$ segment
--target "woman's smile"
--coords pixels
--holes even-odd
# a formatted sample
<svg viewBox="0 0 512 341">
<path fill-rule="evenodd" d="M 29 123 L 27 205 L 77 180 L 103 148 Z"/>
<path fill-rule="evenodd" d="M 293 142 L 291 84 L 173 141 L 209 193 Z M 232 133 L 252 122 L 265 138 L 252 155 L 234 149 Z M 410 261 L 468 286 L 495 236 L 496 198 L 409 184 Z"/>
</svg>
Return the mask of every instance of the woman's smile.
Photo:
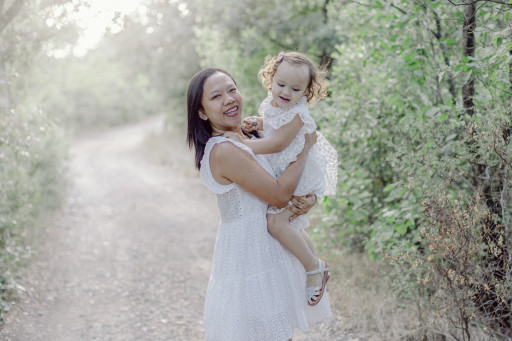
<svg viewBox="0 0 512 341">
<path fill-rule="evenodd" d="M 220 135 L 224 132 L 229 131 L 241 131 L 241 123 L 243 103 L 242 97 L 234 81 L 228 75 L 218 72 L 208 78 L 204 84 L 204 90 L 202 100 L 202 109 L 199 114 L 202 119 L 209 120 L 212 127 L 216 134 Z"/>
<path fill-rule="evenodd" d="M 237 116 L 239 112 L 238 110 L 238 106 L 235 106 L 233 107 L 228 110 L 224 112 L 225 115 L 231 117 L 235 117 Z"/>
</svg>

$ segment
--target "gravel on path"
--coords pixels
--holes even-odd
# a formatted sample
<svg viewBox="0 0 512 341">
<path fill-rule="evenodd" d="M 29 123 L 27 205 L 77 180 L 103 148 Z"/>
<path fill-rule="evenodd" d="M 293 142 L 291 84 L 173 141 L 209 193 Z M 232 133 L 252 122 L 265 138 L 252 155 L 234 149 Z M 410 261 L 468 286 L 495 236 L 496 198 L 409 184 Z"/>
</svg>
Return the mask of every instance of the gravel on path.
<svg viewBox="0 0 512 341">
<path fill-rule="evenodd" d="M 21 272 L 20 283 L 26 289 L 0 329 L 0 340 L 19 341 L 55 341 L 160 340 L 187 341 L 204 340 L 203 311 L 204 300 L 219 217 L 214 195 L 202 185 L 193 166 L 193 155 L 186 147 L 184 141 L 176 139 L 170 159 L 175 161 L 170 164 L 159 163 L 150 157 L 145 140 L 149 134 L 160 134 L 165 120 L 160 116 L 81 139 L 72 144 L 70 165 L 71 183 L 65 203 L 48 226 L 35 246 L 36 252 L 28 266 Z M 334 318 L 330 321 L 313 326 L 309 332 L 298 332 L 294 340 L 334 341 L 349 340 L 348 333 L 342 329 L 343 322 L 334 308 Z"/>
</svg>

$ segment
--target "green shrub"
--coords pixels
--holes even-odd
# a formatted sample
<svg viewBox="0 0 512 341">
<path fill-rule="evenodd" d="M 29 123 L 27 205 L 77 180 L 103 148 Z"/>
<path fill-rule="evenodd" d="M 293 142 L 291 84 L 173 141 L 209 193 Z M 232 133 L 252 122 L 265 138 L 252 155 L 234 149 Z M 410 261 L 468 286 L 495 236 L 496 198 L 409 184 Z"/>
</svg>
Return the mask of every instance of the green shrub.
<svg viewBox="0 0 512 341">
<path fill-rule="evenodd" d="M 64 172 L 64 163 L 67 148 L 61 131 L 49 115 L 38 109 L 20 107 L 7 113 L 0 118 L 0 319 L 9 306 L 12 293 L 19 287 L 16 282 L 16 271 L 31 249 L 24 245 L 24 238 L 30 230 L 45 213 L 58 207 L 65 182 Z"/>
</svg>

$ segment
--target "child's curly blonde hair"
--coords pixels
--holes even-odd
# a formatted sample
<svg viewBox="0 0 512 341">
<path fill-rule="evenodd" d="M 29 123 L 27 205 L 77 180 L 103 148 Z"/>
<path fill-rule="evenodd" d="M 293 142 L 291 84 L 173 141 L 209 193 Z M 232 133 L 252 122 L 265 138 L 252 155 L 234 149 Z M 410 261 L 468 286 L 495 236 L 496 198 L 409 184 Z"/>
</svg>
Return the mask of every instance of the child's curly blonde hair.
<svg viewBox="0 0 512 341">
<path fill-rule="evenodd" d="M 265 59 L 264 65 L 257 74 L 262 83 L 263 87 L 270 91 L 271 91 L 273 78 L 280 63 L 285 62 L 295 65 L 306 65 L 309 70 L 309 83 L 305 92 L 306 102 L 309 104 L 317 100 L 325 98 L 328 94 L 326 77 L 327 71 L 325 66 L 319 67 L 314 64 L 307 56 L 299 52 L 280 52 L 278 56 L 267 56 Z"/>
</svg>

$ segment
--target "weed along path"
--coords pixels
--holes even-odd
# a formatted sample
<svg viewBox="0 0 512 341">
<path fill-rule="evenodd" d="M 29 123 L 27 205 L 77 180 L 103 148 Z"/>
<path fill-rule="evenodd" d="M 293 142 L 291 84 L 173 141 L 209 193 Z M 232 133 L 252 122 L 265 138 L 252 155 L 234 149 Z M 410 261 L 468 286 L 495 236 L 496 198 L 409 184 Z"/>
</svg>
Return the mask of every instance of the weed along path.
<svg viewBox="0 0 512 341">
<path fill-rule="evenodd" d="M 204 340 L 203 311 L 204 300 L 219 217 L 214 195 L 204 188 L 193 166 L 193 154 L 186 148 L 182 135 L 164 140 L 161 133 L 164 121 L 162 117 L 155 117 L 136 124 L 114 129 L 97 135 L 79 139 L 72 145 L 70 161 L 70 187 L 63 207 L 46 227 L 34 243 L 35 252 L 26 268 L 22 271 L 19 282 L 25 290 L 0 329 L 0 340 L 32 341 L 129 340 Z M 342 333 L 335 317 L 331 322 L 314 326 L 312 331 L 298 335 L 294 340 L 349 340 Z"/>
</svg>

